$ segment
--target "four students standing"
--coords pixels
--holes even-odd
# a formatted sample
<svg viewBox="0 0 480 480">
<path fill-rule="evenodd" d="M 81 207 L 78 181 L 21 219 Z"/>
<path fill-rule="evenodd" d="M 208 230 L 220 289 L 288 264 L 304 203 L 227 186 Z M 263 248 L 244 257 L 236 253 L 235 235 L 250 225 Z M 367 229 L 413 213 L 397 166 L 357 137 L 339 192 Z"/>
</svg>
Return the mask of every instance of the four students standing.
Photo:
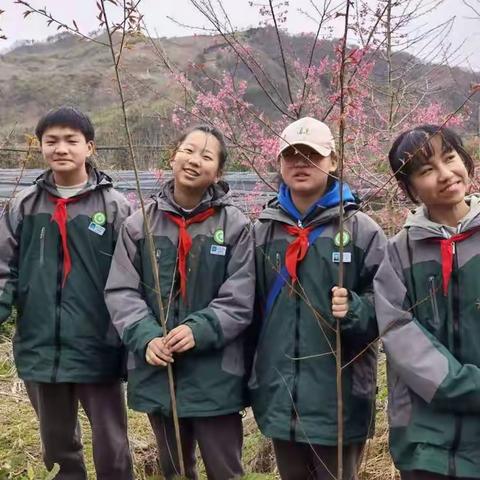
<svg viewBox="0 0 480 480">
<path fill-rule="evenodd" d="M 131 214 L 126 200 L 112 188 L 110 179 L 87 162 L 93 151 L 94 130 L 87 116 L 68 106 L 47 113 L 36 129 L 49 170 L 11 201 L 0 222 L 0 321 L 7 319 L 14 304 L 18 313 L 14 349 L 16 365 L 37 414 L 46 466 L 60 465 L 59 479 L 86 479 L 77 413 L 80 401 L 92 425 L 95 467 L 99 479 L 133 478 L 121 381 L 127 370 L 129 407 L 147 413 L 158 444 L 161 469 L 168 480 L 179 471 L 165 365 L 173 365 L 186 475 L 196 480 L 195 449 L 197 442 L 210 479 L 241 478 L 242 421 L 239 412 L 251 403 L 260 431 L 272 438 L 280 476 L 285 480 L 335 478 L 337 466 L 337 403 L 334 330 L 340 321 L 343 349 L 344 480 L 356 480 L 363 447 L 373 428 L 376 379 L 376 340 L 380 332 L 389 365 L 389 414 L 392 454 L 404 480 L 480 478 L 480 425 L 476 420 L 480 358 L 475 343 L 478 295 L 474 280 L 477 267 L 476 239 L 480 233 L 478 198 L 465 198 L 474 164 L 457 135 L 447 128 L 425 125 L 404 133 L 393 144 L 389 158 L 395 177 L 412 200 L 423 205 L 408 219 L 404 229 L 387 243 L 379 226 L 364 214 L 347 184 L 339 185 L 333 135 L 324 123 L 309 117 L 293 122 L 282 132 L 278 158 L 281 181 L 278 195 L 261 214 L 252 231 L 248 218 L 235 207 L 227 184 L 220 178 L 228 155 L 222 133 L 209 126 L 195 126 L 180 137 L 170 160 L 174 176 L 146 206 L 159 269 L 161 296 L 169 332 L 163 333 L 142 213 Z M 345 268 L 345 286 L 337 287 L 340 254 Z M 338 231 L 339 212 L 344 211 L 344 230 Z"/>
</svg>

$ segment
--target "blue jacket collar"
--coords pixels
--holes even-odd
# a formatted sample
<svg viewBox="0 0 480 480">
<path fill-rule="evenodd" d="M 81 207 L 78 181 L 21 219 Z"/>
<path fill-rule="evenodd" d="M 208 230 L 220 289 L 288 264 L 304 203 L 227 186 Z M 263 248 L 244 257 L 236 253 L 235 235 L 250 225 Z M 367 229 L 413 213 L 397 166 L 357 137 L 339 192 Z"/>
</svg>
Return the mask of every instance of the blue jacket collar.
<svg viewBox="0 0 480 480">
<path fill-rule="evenodd" d="M 297 221 L 305 219 L 309 215 L 317 208 L 325 209 L 338 206 L 340 202 L 340 184 L 336 180 L 329 190 L 313 204 L 309 207 L 304 215 L 300 213 L 294 204 L 291 195 L 290 189 L 283 183 L 280 186 L 278 197 L 279 204 L 291 217 Z M 343 183 L 343 202 L 354 202 L 356 201 L 350 188 L 346 183 Z"/>
</svg>

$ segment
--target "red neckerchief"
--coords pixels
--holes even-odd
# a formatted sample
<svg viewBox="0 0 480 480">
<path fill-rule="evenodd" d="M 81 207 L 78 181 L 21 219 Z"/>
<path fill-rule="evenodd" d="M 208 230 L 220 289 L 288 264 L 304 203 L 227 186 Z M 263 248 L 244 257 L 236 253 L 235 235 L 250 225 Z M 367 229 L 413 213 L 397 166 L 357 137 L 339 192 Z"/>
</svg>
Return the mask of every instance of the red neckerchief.
<svg viewBox="0 0 480 480">
<path fill-rule="evenodd" d="M 460 234 L 456 234 L 448 238 L 441 239 L 439 238 L 430 239 L 436 243 L 440 243 L 441 253 L 442 272 L 443 282 L 443 292 L 445 296 L 448 294 L 449 283 L 453 268 L 453 254 L 454 252 L 453 245 L 470 237 L 480 229 L 479 227 Z"/>
<path fill-rule="evenodd" d="M 62 289 L 64 286 L 67 278 L 71 270 L 71 256 L 68 248 L 67 219 L 67 210 L 66 205 L 80 200 L 83 196 L 83 195 L 67 198 L 62 198 L 49 195 L 48 197 L 55 205 L 51 220 L 58 224 L 62 244 L 63 254 L 63 274 Z"/>
<path fill-rule="evenodd" d="M 169 213 L 164 213 L 168 218 L 179 227 L 178 258 L 178 269 L 180 277 L 180 288 L 181 294 L 184 299 L 186 298 L 186 282 L 187 278 L 186 271 L 186 260 L 192 245 L 192 240 L 187 230 L 188 226 L 194 223 L 200 223 L 215 214 L 216 210 L 212 207 L 193 216 L 187 219 L 183 217 Z"/>
<path fill-rule="evenodd" d="M 290 243 L 286 250 L 285 263 L 288 272 L 292 280 L 293 285 L 298 278 L 297 273 L 297 266 L 300 261 L 302 261 L 306 254 L 309 246 L 308 236 L 312 229 L 312 227 L 303 228 L 296 226 L 285 226 L 286 231 L 290 234 L 297 237 L 294 241 Z"/>
</svg>

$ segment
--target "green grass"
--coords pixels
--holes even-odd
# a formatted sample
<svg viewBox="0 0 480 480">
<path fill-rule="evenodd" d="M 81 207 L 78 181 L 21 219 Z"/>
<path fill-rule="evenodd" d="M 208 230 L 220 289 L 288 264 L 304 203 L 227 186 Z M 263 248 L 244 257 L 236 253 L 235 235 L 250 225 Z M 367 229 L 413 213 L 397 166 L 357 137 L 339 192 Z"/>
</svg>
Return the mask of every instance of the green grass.
<svg viewBox="0 0 480 480">
<path fill-rule="evenodd" d="M 33 409 L 28 400 L 22 383 L 16 376 L 11 353 L 11 344 L 8 335 L 1 337 L 0 350 L 0 480 L 19 479 L 17 480 L 46 479 L 48 475 L 42 464 L 38 426 Z M 129 436 L 134 459 L 135 479 L 152 480 L 161 479 L 157 465 L 155 443 L 154 437 L 147 419 L 146 415 L 129 410 Z M 250 414 L 245 420 L 246 435 L 245 439 L 244 458 L 249 474 L 245 477 L 249 480 L 267 480 L 277 478 L 272 474 L 252 473 L 252 467 L 257 465 L 256 460 L 260 448 L 268 448 L 268 444 L 255 427 L 253 419 Z M 95 478 L 92 454 L 91 433 L 86 416 L 80 409 L 80 419 L 82 427 L 84 448 L 87 470 L 90 478 Z M 205 479 L 204 469 L 199 458 L 200 478 Z M 3 326 L 4 333 L 8 333 Z"/>
<path fill-rule="evenodd" d="M 16 376 L 11 353 L 11 326 L 1 326 L 3 334 L 0 338 L 0 480 L 30 480 L 35 479 L 50 480 L 51 476 L 43 467 L 37 421 L 24 389 L 23 384 Z M 382 357 L 379 366 L 379 392 L 377 398 L 376 435 L 368 444 L 361 470 L 360 480 L 394 480 L 396 475 L 391 463 L 387 445 L 388 431 L 386 420 L 386 409 L 387 393 L 385 377 L 385 361 Z M 272 480 L 280 478 L 275 472 L 275 464 L 271 442 L 261 434 L 256 426 L 252 413 L 248 409 L 244 418 L 244 439 L 243 460 L 246 473 L 245 480 Z M 129 436 L 134 460 L 135 478 L 141 480 L 162 480 L 157 465 L 155 440 L 146 415 L 129 410 Z M 81 409 L 80 413 L 87 470 L 90 478 L 95 478 L 92 456 L 91 435 L 86 416 Z M 199 458 L 200 479 L 206 479 L 206 474 Z"/>
</svg>

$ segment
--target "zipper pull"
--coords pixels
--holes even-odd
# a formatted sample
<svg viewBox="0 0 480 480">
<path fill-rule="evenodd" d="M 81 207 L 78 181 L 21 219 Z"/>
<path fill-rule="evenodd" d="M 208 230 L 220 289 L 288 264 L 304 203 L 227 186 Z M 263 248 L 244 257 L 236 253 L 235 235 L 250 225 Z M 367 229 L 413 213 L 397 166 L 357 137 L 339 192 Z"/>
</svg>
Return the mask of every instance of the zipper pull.
<svg viewBox="0 0 480 480">
<path fill-rule="evenodd" d="M 40 265 L 43 266 L 44 262 L 45 241 L 45 239 L 46 229 L 44 225 L 41 229 L 40 234 L 40 248 L 39 257 Z"/>
</svg>

